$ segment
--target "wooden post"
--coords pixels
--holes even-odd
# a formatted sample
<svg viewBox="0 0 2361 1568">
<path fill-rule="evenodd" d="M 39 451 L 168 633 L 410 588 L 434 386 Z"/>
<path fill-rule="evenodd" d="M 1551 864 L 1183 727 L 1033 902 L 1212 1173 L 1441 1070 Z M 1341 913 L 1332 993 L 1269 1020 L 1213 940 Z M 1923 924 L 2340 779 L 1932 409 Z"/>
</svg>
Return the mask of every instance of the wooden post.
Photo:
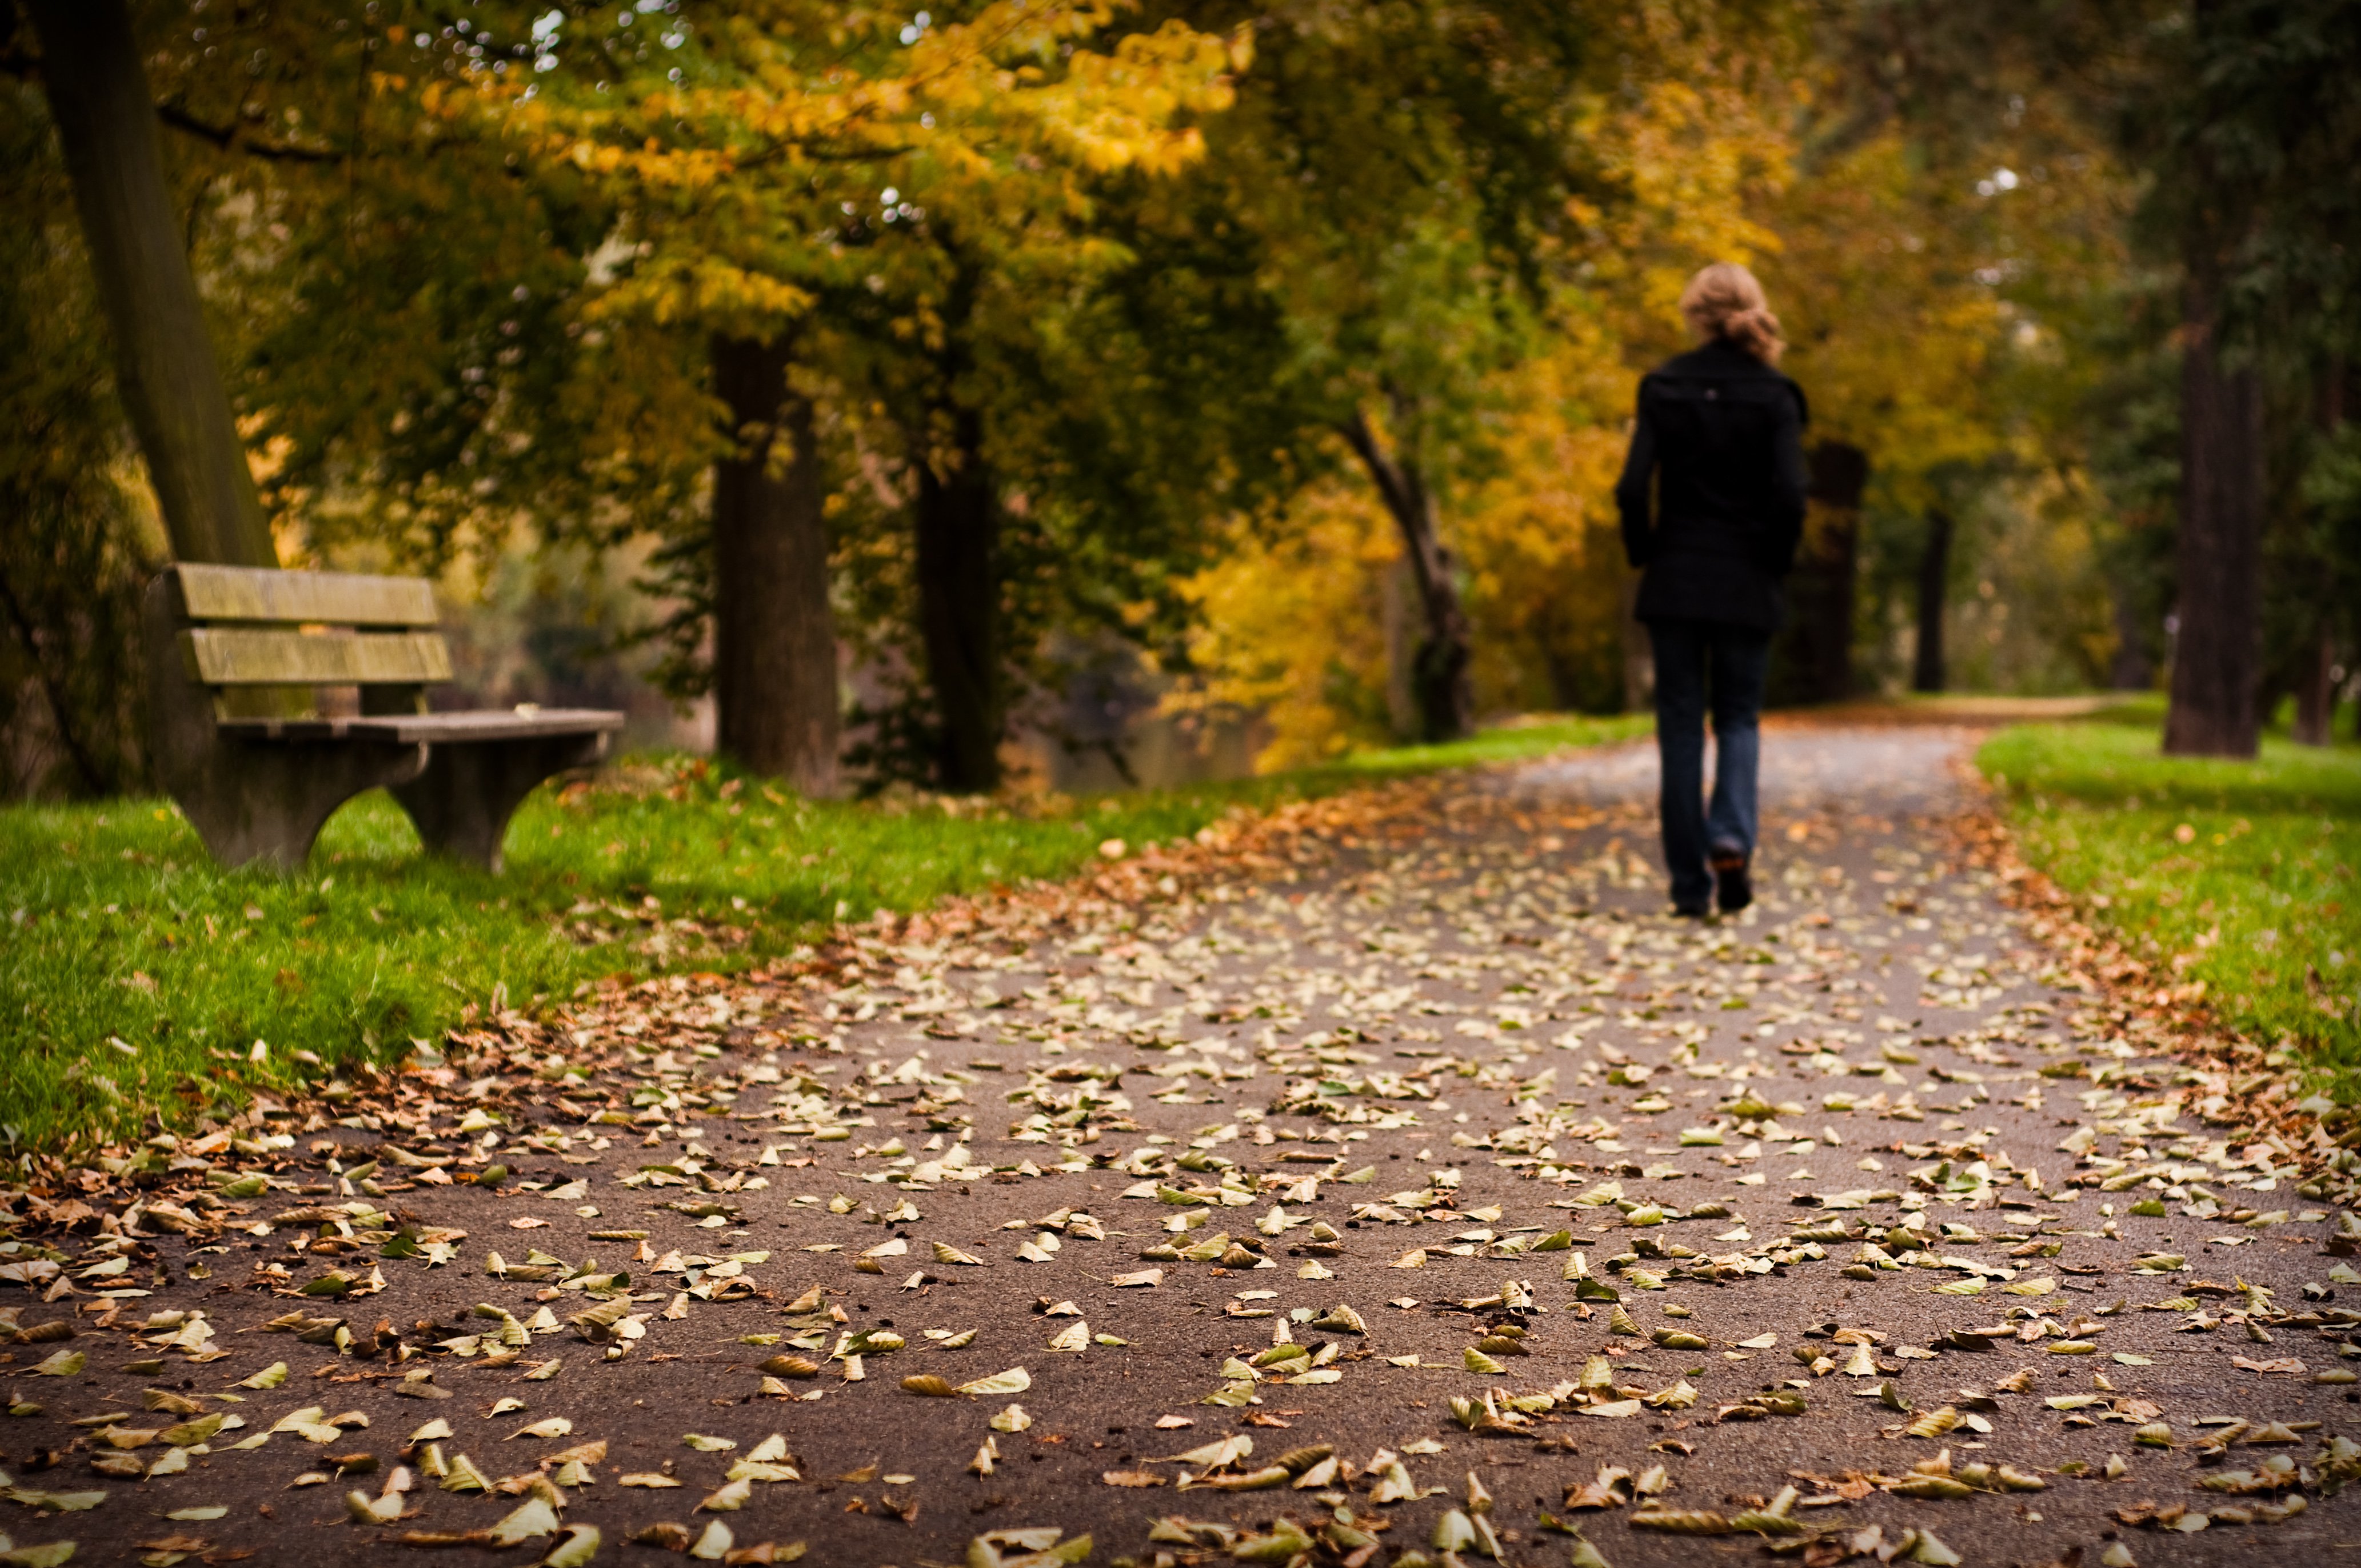
<svg viewBox="0 0 2361 1568">
<path fill-rule="evenodd" d="M 156 112 L 137 49 L 127 0 L 28 0 L 28 9 L 41 44 L 43 79 L 115 345 L 120 394 L 146 459 L 175 555 L 183 560 L 268 567 L 279 565 L 205 322 L 177 216 L 167 192 L 156 130 Z"/>
</svg>

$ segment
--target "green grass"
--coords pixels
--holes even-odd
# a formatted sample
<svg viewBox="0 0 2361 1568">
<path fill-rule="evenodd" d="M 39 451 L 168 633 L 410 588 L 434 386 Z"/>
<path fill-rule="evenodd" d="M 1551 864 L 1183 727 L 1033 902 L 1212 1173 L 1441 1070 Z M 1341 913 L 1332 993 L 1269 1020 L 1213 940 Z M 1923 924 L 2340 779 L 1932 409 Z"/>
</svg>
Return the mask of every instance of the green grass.
<svg viewBox="0 0 2361 1568">
<path fill-rule="evenodd" d="M 1492 728 L 1465 740 L 1432 745 L 1363 751 L 1348 756 L 1321 774 L 1338 773 L 1347 776 L 1396 775 L 1456 767 L 1526 760 L 1565 748 L 1610 743 L 1653 734 L 1653 716 L 1634 714 L 1603 718 L 1559 717 Z"/>
<path fill-rule="evenodd" d="M 1034 803 L 806 803 L 691 757 L 636 758 L 588 788 L 538 792 L 516 816 L 498 879 L 423 856 L 406 818 L 382 793 L 357 799 L 332 819 L 302 875 L 222 872 L 169 801 L 0 808 L 0 1136 L 21 1147 L 60 1148 L 79 1133 L 116 1133 L 150 1113 L 184 1123 L 218 1099 L 321 1074 L 360 1058 L 396 1056 L 500 1000 L 526 1010 L 603 976 L 737 968 L 789 953 L 839 918 L 917 910 L 944 896 L 1075 873 L 1112 838 L 1137 846 L 1188 836 L 1235 806 L 1263 806 L 1442 767 L 1521 758 L 1647 731 L 1644 718 L 1572 719 L 1498 730 L 1449 745 L 1366 753 L 1317 771 L 1193 788 Z"/>
<path fill-rule="evenodd" d="M 2016 727 L 1998 733 L 1979 753 L 1979 764 L 2005 792 L 2009 813 L 2027 855 L 2141 952 L 2206 985 L 2206 998 L 2227 1023 L 2257 1040 L 2296 1043 L 2341 1087 L 2339 1098 L 2361 1092 L 2361 891 L 2354 881 L 2361 858 L 2361 747 L 2305 748 L 2269 734 L 2256 762 L 2161 757 L 2159 705 L 2147 702 L 2080 722 Z"/>
</svg>

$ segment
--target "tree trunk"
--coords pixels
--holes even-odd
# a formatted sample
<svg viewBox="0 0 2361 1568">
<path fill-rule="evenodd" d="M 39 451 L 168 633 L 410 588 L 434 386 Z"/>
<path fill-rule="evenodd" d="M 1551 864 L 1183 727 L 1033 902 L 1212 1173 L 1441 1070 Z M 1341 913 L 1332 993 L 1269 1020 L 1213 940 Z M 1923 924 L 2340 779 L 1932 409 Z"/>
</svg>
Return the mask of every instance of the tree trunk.
<svg viewBox="0 0 2361 1568">
<path fill-rule="evenodd" d="M 1949 581 L 1950 548 L 1955 525 L 1947 510 L 1936 509 L 1928 514 L 1927 533 L 1918 570 L 1916 636 L 1912 688 L 1919 693 L 1939 693 L 1945 689 L 1944 619 Z"/>
<path fill-rule="evenodd" d="M 1782 704 L 1839 702 L 1852 695 L 1850 656 L 1855 612 L 1859 520 L 1869 471 L 1867 454 L 1858 447 L 1834 441 L 1819 443 L 1809 450 L 1810 499 L 1818 505 L 1807 523 L 1795 566 L 1786 584 L 1789 619 L 1774 641 L 1769 689 L 1773 701 Z"/>
<path fill-rule="evenodd" d="M 716 464 L 713 495 L 715 675 L 719 750 L 759 773 L 785 779 L 807 796 L 828 796 L 838 789 L 839 697 L 824 506 L 825 484 L 814 433 L 812 405 L 787 380 L 794 348 L 789 334 L 769 342 L 718 336 L 711 345 L 714 389 L 729 408 L 739 455 Z"/>
<path fill-rule="evenodd" d="M 1451 557 L 1440 540 L 1433 499 L 1415 464 L 1385 453 L 1364 416 L 1357 410 L 1338 428 L 1368 470 L 1400 532 L 1421 603 L 1423 634 L 1412 658 L 1411 686 L 1422 740 L 1431 743 L 1465 737 L 1474 729 L 1473 698 L 1468 672 L 1471 657 L 1469 627 L 1454 576 Z"/>
<path fill-rule="evenodd" d="M 1416 651 L 1422 640 L 1417 629 L 1424 620 L 1423 609 L 1413 608 L 1419 598 L 1413 572 L 1406 557 L 1389 564 L 1381 580 L 1381 610 L 1386 650 L 1387 674 L 1385 695 L 1389 731 L 1398 744 L 1416 741 L 1423 729 L 1418 704 L 1414 676 Z"/>
<path fill-rule="evenodd" d="M 989 792 L 1000 783 L 999 749 L 1005 713 L 1000 667 L 997 510 L 993 481 L 983 455 L 982 418 L 975 410 L 954 404 L 943 410 L 950 439 L 948 451 L 922 452 L 917 465 L 916 559 L 921 637 L 938 716 L 937 766 L 939 787 L 953 793 Z"/>
<path fill-rule="evenodd" d="M 2115 648 L 2110 659 L 2108 683 L 2111 689 L 2122 691 L 2148 691 L 2155 685 L 2156 671 L 2136 591 L 2127 574 L 2119 572 L 2109 587 L 2116 638 Z"/>
<path fill-rule="evenodd" d="M 205 323 L 177 215 L 167 192 L 156 132 L 156 111 L 138 56 L 126 0 L 28 0 L 43 52 L 42 73 L 115 351 L 119 394 L 140 444 L 176 556 L 182 560 L 269 567 L 279 564 Z"/>
<path fill-rule="evenodd" d="M 2335 641 L 2332 633 L 2323 629 L 2317 638 L 2316 657 L 2307 660 L 2298 680 L 2292 738 L 2297 743 L 2323 747 L 2329 745 L 2337 684 L 2335 680 Z"/>
<path fill-rule="evenodd" d="M 2252 367 L 2224 365 L 2219 335 L 2219 286 L 2209 258 L 2192 254 L 2184 290 L 2181 514 L 2178 544 L 2179 622 L 2163 748 L 2169 754 L 2254 757 L 2258 744 L 2257 692 L 2260 657 L 2259 556 L 2265 495 L 2262 398 Z"/>
</svg>

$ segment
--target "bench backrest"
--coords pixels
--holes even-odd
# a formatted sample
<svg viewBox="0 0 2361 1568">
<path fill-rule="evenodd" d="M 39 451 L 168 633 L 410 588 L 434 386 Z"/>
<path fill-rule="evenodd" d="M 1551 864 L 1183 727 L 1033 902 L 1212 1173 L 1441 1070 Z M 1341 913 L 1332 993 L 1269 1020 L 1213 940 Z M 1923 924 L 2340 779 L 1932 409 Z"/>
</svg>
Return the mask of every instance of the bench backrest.
<svg viewBox="0 0 2361 1568">
<path fill-rule="evenodd" d="M 448 646 L 439 632 L 431 584 L 423 578 L 182 564 L 172 568 L 182 625 L 179 637 L 191 679 L 226 698 L 241 688 L 357 685 L 365 711 L 395 711 L 423 706 L 422 686 L 454 678 Z"/>
</svg>

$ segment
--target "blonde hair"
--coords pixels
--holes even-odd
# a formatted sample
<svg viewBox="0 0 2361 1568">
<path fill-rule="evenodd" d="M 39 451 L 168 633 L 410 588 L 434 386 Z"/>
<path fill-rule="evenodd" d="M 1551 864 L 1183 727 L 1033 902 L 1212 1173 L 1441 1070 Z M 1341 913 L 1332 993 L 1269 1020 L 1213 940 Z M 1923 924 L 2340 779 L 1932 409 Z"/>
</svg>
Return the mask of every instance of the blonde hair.
<svg viewBox="0 0 2361 1568">
<path fill-rule="evenodd" d="M 1764 363 L 1775 365 L 1785 346 L 1777 317 L 1770 312 L 1761 283 L 1744 265 L 1718 261 L 1700 269 L 1689 281 L 1679 299 L 1679 308 L 1693 328 L 1704 336 L 1728 338 Z"/>
</svg>

